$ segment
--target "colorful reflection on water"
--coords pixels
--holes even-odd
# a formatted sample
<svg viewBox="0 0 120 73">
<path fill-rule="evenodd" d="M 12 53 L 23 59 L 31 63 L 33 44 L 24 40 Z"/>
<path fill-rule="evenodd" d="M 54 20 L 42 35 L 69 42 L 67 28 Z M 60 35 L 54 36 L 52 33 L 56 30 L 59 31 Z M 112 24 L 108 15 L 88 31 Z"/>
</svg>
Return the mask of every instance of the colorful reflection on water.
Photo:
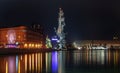
<svg viewBox="0 0 120 73">
<path fill-rule="evenodd" d="M 60 51 L 52 52 L 40 53 L 26 54 L 20 55 L 4 56 L 0 56 L 0 73 L 81 73 L 90 73 L 88 72 L 97 73 L 95 72 L 99 73 L 103 72 L 104 73 L 119 73 L 120 69 L 120 51 L 116 51 L 100 50 L 94 50 L 90 51 Z"/>
</svg>

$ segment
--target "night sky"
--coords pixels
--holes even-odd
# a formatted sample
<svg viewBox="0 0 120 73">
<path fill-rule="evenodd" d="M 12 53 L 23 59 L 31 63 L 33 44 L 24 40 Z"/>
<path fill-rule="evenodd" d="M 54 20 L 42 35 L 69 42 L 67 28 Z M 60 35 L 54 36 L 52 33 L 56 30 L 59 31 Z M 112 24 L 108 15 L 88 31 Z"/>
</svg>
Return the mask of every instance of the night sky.
<svg viewBox="0 0 120 73">
<path fill-rule="evenodd" d="M 29 25 L 33 23 L 38 23 L 44 25 L 46 33 L 51 37 L 51 36 L 55 35 L 54 29 L 52 28 L 57 27 L 58 23 L 58 11 L 60 7 L 63 9 L 65 16 L 65 24 L 66 22 L 65 30 L 67 39 L 74 40 L 78 40 L 97 39 L 112 39 L 112 38 L 114 34 L 119 35 L 120 35 L 120 0 L 0 0 L 0 25 L 1 27 L 10 26 L 25 25 Z"/>
</svg>

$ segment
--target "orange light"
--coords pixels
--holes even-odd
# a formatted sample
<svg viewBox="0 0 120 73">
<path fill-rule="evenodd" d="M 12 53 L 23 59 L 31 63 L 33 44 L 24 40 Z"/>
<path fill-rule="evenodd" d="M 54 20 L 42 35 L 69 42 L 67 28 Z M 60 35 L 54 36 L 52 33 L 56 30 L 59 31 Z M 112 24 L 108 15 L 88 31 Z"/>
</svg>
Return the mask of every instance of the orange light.
<svg viewBox="0 0 120 73">
<path fill-rule="evenodd" d="M 5 36 L 8 37 L 8 35 Z"/>
<path fill-rule="evenodd" d="M 24 44 L 24 47 L 27 47 L 27 44 Z"/>
<path fill-rule="evenodd" d="M 35 46 L 37 49 L 37 44 Z"/>
<path fill-rule="evenodd" d="M 31 44 L 29 44 L 29 47 L 31 47 Z"/>
<path fill-rule="evenodd" d="M 20 39 L 20 36 L 17 37 Z"/>
<path fill-rule="evenodd" d="M 34 47 L 34 44 L 32 44 L 32 47 Z"/>
</svg>

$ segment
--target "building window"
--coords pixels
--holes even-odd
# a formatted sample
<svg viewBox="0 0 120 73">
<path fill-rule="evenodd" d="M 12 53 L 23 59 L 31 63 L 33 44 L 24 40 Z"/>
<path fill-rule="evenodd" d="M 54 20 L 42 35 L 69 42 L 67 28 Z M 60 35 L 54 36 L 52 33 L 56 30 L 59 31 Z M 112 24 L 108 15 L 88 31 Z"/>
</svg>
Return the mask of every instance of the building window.
<svg viewBox="0 0 120 73">
<path fill-rule="evenodd" d="M 5 36 L 8 37 L 8 35 Z"/>
<path fill-rule="evenodd" d="M 24 44 L 24 47 L 27 48 L 27 44 Z"/>
<path fill-rule="evenodd" d="M 20 36 L 17 37 L 20 39 Z"/>
<path fill-rule="evenodd" d="M 29 44 L 30 49 L 31 48 L 31 44 Z"/>
</svg>

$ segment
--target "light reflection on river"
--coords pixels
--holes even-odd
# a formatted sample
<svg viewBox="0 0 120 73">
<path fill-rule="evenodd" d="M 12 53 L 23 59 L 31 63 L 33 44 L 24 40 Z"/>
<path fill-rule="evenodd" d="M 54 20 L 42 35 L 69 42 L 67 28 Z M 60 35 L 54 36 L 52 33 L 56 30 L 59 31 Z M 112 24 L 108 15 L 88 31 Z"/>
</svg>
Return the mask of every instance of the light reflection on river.
<svg viewBox="0 0 120 73">
<path fill-rule="evenodd" d="M 53 52 L 39 53 L 28 54 L 18 55 L 6 56 L 1 55 L 0 58 L 0 73 L 81 73 L 91 73 L 89 72 L 96 73 L 102 73 L 100 72 L 107 73 L 119 73 L 120 65 L 120 51 L 116 51 L 98 50 L 94 50 L 90 51 L 57 51 Z"/>
</svg>

